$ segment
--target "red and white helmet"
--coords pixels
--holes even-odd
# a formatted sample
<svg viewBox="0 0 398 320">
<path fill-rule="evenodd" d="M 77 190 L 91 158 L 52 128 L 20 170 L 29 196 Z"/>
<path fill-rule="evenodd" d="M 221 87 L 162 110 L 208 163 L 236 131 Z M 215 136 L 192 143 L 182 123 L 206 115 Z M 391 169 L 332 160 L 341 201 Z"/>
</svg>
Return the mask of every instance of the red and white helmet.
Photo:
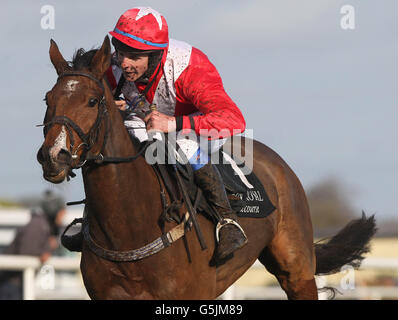
<svg viewBox="0 0 398 320">
<path fill-rule="evenodd" d="M 113 37 L 130 47 L 141 50 L 161 50 L 167 48 L 169 40 L 167 20 L 158 12 L 150 7 L 136 7 L 123 13 L 119 19 L 113 31 L 109 32 Z"/>
</svg>

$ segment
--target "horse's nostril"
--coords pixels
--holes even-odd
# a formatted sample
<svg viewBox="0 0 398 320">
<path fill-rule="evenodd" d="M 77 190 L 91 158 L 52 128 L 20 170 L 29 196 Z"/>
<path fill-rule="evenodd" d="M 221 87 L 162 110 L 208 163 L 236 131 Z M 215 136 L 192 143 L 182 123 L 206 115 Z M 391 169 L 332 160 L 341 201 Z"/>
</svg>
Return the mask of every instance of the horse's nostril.
<svg viewBox="0 0 398 320">
<path fill-rule="evenodd" d="M 58 154 L 57 157 L 57 162 L 62 163 L 69 165 L 70 164 L 72 160 L 72 156 L 70 152 L 64 149 L 61 149 Z"/>
<path fill-rule="evenodd" d="M 37 159 L 40 164 L 43 164 L 45 160 L 45 158 L 43 154 L 43 147 L 42 147 L 38 150 L 37 155 Z"/>
</svg>

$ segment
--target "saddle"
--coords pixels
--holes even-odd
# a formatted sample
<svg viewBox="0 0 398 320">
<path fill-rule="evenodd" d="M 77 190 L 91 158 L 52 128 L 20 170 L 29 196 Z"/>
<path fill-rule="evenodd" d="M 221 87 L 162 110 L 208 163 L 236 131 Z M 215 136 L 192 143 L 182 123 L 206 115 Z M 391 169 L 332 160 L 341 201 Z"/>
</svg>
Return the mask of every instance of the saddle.
<svg viewBox="0 0 398 320">
<path fill-rule="evenodd" d="M 199 226 L 196 220 L 196 213 L 200 213 L 217 223 L 222 221 L 218 214 L 202 195 L 199 187 L 194 183 L 193 170 L 183 153 L 179 152 L 180 156 L 184 159 L 183 164 L 178 162 L 174 165 L 160 164 L 156 163 L 152 166 L 158 178 L 161 189 L 161 197 L 163 205 L 163 211 L 159 219 L 159 223 L 163 235 L 141 248 L 121 252 L 103 248 L 92 239 L 90 235 L 88 222 L 84 214 L 83 218 L 76 219 L 69 224 L 61 236 L 61 242 L 66 248 L 72 251 L 81 251 L 82 242 L 85 241 L 90 249 L 97 255 L 108 260 L 122 262 L 139 260 L 154 254 L 167 247 L 182 237 L 186 248 L 188 259 L 191 263 L 191 258 L 187 241 L 184 232 L 193 225 L 202 249 L 207 249 Z M 263 218 L 272 213 L 275 209 L 268 197 L 261 183 L 254 173 L 247 168 L 243 162 L 236 161 L 233 157 L 221 148 L 218 152 L 219 159 L 218 164 L 214 164 L 221 175 L 230 201 L 231 207 L 239 217 Z M 67 230 L 80 222 L 83 231 L 73 236 L 66 235 Z M 163 231 L 165 221 L 175 221 L 178 225 L 167 232 Z M 180 211 L 184 201 L 189 211 L 181 217 Z M 69 205 L 85 203 L 85 199 L 77 202 L 67 203 Z M 164 185 L 170 198 L 170 203 L 168 203 Z"/>
<path fill-rule="evenodd" d="M 270 200 L 262 184 L 253 171 L 248 168 L 243 161 L 233 156 L 223 148 L 217 151 L 218 155 L 211 155 L 211 159 L 219 159 L 218 163 L 212 164 L 220 172 L 228 197 L 231 207 L 237 214 L 238 217 L 255 218 L 262 218 L 266 217 L 274 211 L 275 207 Z M 177 199 L 181 199 L 182 193 L 181 187 L 186 188 L 186 193 L 194 208 L 197 212 L 202 214 L 211 220 L 215 223 L 219 222 L 220 218 L 213 208 L 201 194 L 199 187 L 194 183 L 193 171 L 191 166 L 188 161 L 183 161 L 187 164 L 176 163 L 175 166 L 164 164 L 157 164 L 153 165 L 154 169 L 160 176 L 173 202 L 177 202 Z M 174 210 L 166 210 L 163 219 L 180 223 L 181 220 Z M 183 186 L 176 183 L 177 177 L 177 173 L 181 178 Z"/>
</svg>

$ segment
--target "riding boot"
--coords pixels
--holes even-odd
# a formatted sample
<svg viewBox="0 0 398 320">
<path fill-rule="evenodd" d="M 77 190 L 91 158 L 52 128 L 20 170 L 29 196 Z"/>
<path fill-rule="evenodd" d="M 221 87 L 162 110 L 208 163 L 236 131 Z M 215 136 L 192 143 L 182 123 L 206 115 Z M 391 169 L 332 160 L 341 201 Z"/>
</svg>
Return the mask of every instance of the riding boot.
<svg viewBox="0 0 398 320">
<path fill-rule="evenodd" d="M 216 250 L 216 258 L 220 260 L 224 259 L 236 250 L 244 246 L 247 242 L 247 238 L 243 230 L 237 222 L 237 216 L 230 206 L 222 179 L 218 170 L 211 164 L 209 163 L 194 172 L 195 181 L 202 191 L 204 195 L 217 212 L 221 219 L 216 228 L 216 236 L 218 243 Z"/>
</svg>

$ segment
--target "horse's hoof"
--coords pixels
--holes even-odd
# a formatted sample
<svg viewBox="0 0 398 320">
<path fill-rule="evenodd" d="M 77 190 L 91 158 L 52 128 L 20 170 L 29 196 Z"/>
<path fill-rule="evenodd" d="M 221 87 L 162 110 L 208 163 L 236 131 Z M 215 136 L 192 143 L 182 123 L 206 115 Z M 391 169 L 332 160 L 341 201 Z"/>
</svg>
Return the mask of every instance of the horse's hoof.
<svg viewBox="0 0 398 320">
<path fill-rule="evenodd" d="M 78 233 L 70 236 L 64 235 L 61 238 L 61 242 L 64 247 L 70 251 L 77 252 L 81 252 L 82 250 L 83 240 L 83 236 L 82 232 L 80 232 Z"/>
<path fill-rule="evenodd" d="M 248 241 L 245 235 L 235 225 L 231 224 L 227 224 L 221 228 L 219 235 L 219 242 L 216 249 L 216 256 L 215 254 L 217 260 L 224 260 L 228 257 L 232 257 L 232 253 L 236 250 L 244 246 Z"/>
</svg>

